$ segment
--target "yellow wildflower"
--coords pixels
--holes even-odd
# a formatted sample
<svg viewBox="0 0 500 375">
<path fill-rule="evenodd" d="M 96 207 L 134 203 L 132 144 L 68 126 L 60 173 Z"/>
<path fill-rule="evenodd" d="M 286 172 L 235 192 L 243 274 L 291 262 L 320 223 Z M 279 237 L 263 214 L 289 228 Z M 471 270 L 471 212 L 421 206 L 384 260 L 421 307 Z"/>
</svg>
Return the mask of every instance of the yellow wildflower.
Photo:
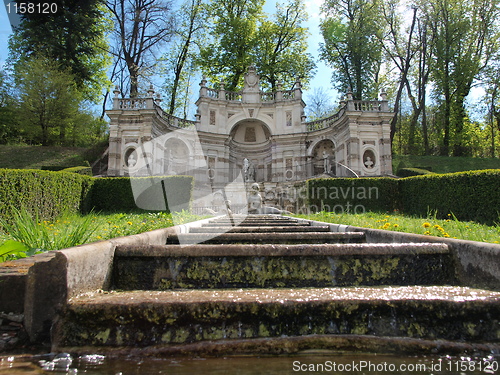
<svg viewBox="0 0 500 375">
<path fill-rule="evenodd" d="M 428 228 L 432 225 L 430 223 L 426 222 L 424 223 L 423 224 L 423 225 L 424 228 Z"/>
</svg>

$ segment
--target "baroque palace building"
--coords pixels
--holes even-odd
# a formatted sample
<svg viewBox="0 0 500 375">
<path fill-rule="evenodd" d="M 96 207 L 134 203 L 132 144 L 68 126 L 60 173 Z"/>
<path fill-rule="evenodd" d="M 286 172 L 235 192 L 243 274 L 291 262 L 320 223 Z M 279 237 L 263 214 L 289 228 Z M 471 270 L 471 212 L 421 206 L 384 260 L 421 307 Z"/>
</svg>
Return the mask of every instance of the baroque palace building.
<svg viewBox="0 0 500 375">
<path fill-rule="evenodd" d="M 389 110 L 385 92 L 380 95 L 380 100 L 374 101 L 354 100 L 350 92 L 341 103 L 338 113 L 330 117 L 307 123 L 304 113 L 305 104 L 302 98 L 301 82 L 297 81 L 291 90 L 283 90 L 279 83 L 276 92 L 262 92 L 259 85 L 259 77 L 254 67 L 248 67 L 242 92 L 227 92 L 221 82 L 219 90 L 209 88 L 205 79 L 201 81 L 195 121 L 184 120 L 167 114 L 160 106 L 161 100 L 151 87 L 146 98 L 119 98 L 116 90 L 112 109 L 107 111 L 110 121 L 110 134 L 107 176 L 174 175 L 190 174 L 189 169 L 196 164 L 212 186 L 218 189 L 241 175 L 246 183 L 260 183 L 263 191 L 317 176 L 326 177 L 350 177 L 383 176 L 392 174 L 390 134 L 390 123 L 394 114 Z M 136 160 L 142 156 L 148 159 L 147 168 L 142 168 Z"/>
</svg>

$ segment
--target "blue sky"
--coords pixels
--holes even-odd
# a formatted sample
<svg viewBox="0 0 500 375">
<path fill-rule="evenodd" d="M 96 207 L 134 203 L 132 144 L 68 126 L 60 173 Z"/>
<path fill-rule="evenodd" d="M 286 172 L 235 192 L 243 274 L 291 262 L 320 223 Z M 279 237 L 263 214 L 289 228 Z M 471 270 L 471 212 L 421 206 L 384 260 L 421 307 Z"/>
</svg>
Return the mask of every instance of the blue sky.
<svg viewBox="0 0 500 375">
<path fill-rule="evenodd" d="M 309 39 L 309 47 L 308 52 L 317 59 L 318 55 L 319 44 L 321 41 L 321 37 L 319 29 L 319 20 L 320 22 L 319 10 L 322 0 L 306 0 L 305 4 L 309 15 L 309 19 L 306 25 L 309 27 L 310 34 Z M 334 103 L 339 100 L 337 92 L 331 88 L 331 69 L 327 67 L 323 62 L 316 61 L 317 67 L 317 73 L 310 85 L 312 89 L 322 87 L 329 91 Z M 4 63 L 8 55 L 8 38 L 12 31 L 5 6 L 1 5 L 0 8 L 0 65 Z M 270 14 L 274 13 L 276 0 L 267 0 L 264 10 Z M 308 92 L 304 93 L 307 104 L 307 98 Z"/>
</svg>

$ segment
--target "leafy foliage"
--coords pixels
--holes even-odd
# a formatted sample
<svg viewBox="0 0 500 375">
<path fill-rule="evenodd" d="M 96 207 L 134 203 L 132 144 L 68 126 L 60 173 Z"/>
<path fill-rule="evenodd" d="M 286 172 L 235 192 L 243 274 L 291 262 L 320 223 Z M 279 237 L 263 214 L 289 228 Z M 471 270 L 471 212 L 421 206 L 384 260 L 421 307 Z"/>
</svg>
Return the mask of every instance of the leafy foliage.
<svg viewBox="0 0 500 375">
<path fill-rule="evenodd" d="M 313 76 L 315 65 L 311 56 L 306 53 L 306 40 L 308 33 L 306 28 L 302 24 L 307 18 L 302 0 L 291 0 L 283 6 L 278 4 L 275 15 L 271 18 L 267 18 L 262 12 L 263 0 L 213 0 L 209 6 L 209 13 L 215 20 L 211 31 L 212 41 L 201 48 L 198 63 L 207 77 L 214 83 L 225 81 L 227 91 L 235 91 L 241 88 L 244 74 L 250 65 L 255 65 L 262 78 L 261 85 L 274 89 L 280 80 L 286 87 L 291 88 L 296 79 L 301 78 L 305 86 Z"/>
<path fill-rule="evenodd" d="M 96 100 L 100 94 L 103 86 L 108 85 L 106 78 L 106 70 L 110 61 L 107 51 L 107 42 L 106 35 L 110 27 L 104 11 L 104 0 L 88 0 L 84 1 L 68 0 L 59 0 L 57 4 L 57 13 L 29 12 L 24 13 L 20 27 L 11 39 L 10 44 L 11 53 L 10 58 L 16 71 L 22 71 L 26 63 L 34 58 L 41 57 L 47 57 L 57 61 L 61 71 L 68 71 L 73 77 L 78 90 L 84 94 L 85 99 Z"/>
<path fill-rule="evenodd" d="M 352 91 L 355 99 L 359 100 L 368 98 L 377 97 L 380 69 L 382 62 L 382 47 L 379 41 L 382 37 L 384 25 L 381 21 L 381 9 L 379 1 L 365 0 L 327 0 L 323 6 L 323 11 L 326 15 L 320 26 L 324 41 L 320 48 L 321 52 L 321 58 L 334 69 L 333 81 L 341 92 Z"/>
<path fill-rule="evenodd" d="M 284 6 L 277 4 L 276 12 L 272 19 L 261 21 L 257 33 L 257 43 L 254 60 L 264 87 L 268 86 L 274 92 L 278 81 L 286 87 L 292 88 L 297 77 L 307 84 L 315 72 L 315 64 L 312 56 L 306 52 L 308 31 L 302 24 L 307 20 L 307 14 L 302 0 L 292 0 Z"/>
</svg>

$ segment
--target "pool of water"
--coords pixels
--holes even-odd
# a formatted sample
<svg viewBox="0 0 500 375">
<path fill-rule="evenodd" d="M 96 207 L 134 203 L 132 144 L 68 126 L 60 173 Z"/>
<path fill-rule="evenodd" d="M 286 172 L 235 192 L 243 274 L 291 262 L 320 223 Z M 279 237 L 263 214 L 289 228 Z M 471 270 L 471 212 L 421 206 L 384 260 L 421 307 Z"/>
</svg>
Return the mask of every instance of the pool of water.
<svg viewBox="0 0 500 375">
<path fill-rule="evenodd" d="M 473 357 L 403 356 L 367 354 L 312 353 L 299 355 L 281 356 L 242 356 L 211 358 L 131 358 L 109 358 L 98 355 L 90 355 L 75 357 L 68 355 L 28 357 L 22 356 L 0 357 L 0 375 L 39 375 L 44 374 L 57 375 L 61 374 L 72 375 L 82 374 L 91 375 L 140 375 L 167 374 L 172 375 L 215 374 L 235 374 L 242 375 L 320 373 L 343 374 L 433 374 L 437 375 L 478 374 L 499 374 L 500 356 Z"/>
</svg>

